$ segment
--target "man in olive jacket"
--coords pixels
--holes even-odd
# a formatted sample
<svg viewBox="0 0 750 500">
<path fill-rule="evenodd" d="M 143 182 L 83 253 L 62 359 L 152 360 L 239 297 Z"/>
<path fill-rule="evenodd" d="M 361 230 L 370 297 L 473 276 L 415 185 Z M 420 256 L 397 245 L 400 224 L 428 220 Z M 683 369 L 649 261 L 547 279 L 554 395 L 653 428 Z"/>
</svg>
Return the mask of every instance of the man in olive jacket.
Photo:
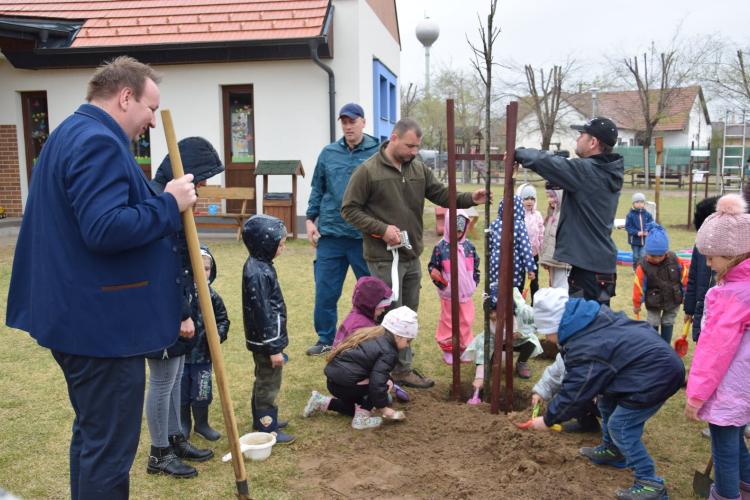
<svg viewBox="0 0 750 500">
<path fill-rule="evenodd" d="M 419 258 L 423 250 L 423 215 L 425 198 L 442 207 L 448 207 L 449 189 L 436 179 L 430 169 L 423 162 L 414 160 L 422 137 L 422 131 L 417 122 L 410 118 L 402 118 L 395 126 L 390 140 L 383 143 L 378 152 L 357 168 L 353 173 L 343 198 L 341 213 L 345 220 L 362 231 L 364 256 L 371 274 L 393 288 L 391 273 L 393 254 L 386 249 L 386 244 L 394 246 L 400 242 L 399 232 L 407 231 L 412 249 L 401 247 L 399 251 L 398 277 L 400 293 L 398 299 L 390 307 L 395 308 L 405 305 L 414 311 L 418 310 L 422 271 Z M 411 368 L 411 349 L 404 349 L 399 352 L 399 361 L 391 374 L 397 384 L 419 388 L 431 387 L 435 382 Z M 466 208 L 485 203 L 486 190 L 482 189 L 469 193 L 457 193 L 457 208 Z"/>
</svg>

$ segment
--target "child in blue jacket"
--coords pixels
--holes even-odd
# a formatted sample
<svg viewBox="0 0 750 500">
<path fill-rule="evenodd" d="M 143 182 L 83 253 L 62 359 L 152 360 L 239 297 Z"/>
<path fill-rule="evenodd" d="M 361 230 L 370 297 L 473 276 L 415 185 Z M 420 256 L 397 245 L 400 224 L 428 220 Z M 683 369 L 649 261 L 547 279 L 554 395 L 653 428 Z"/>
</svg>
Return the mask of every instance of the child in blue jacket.
<svg viewBox="0 0 750 500">
<path fill-rule="evenodd" d="M 196 334 L 200 339 L 195 347 L 186 354 L 181 383 L 181 393 L 180 420 L 183 433 L 186 438 L 190 436 L 191 420 L 191 407 L 195 422 L 195 433 L 211 441 L 220 440 L 220 433 L 209 426 L 208 419 L 209 407 L 213 399 L 212 382 L 212 361 L 202 313 L 199 307 L 193 318 Z M 211 286 L 217 275 L 217 267 L 212 254 L 206 245 L 201 244 L 200 248 L 202 260 L 207 281 L 218 334 L 222 344 L 227 339 L 230 322 L 223 299 Z"/>
<path fill-rule="evenodd" d="M 685 370 L 683 363 L 673 348 L 659 337 L 647 323 L 629 319 L 624 312 L 614 312 L 608 306 L 578 298 L 568 300 L 564 289 L 541 289 L 535 296 L 534 315 L 538 331 L 547 332 L 547 340 L 559 344 L 565 367 L 566 374 L 556 396 L 548 405 L 546 415 L 533 419 L 533 429 L 546 432 L 552 425 L 561 423 L 578 416 L 589 401 L 598 395 L 598 406 L 602 416 L 602 443 L 595 448 L 583 447 L 578 452 L 595 463 L 614 466 L 619 468 L 628 467 L 634 471 L 635 483 L 629 488 L 616 490 L 615 497 L 621 500 L 668 500 L 667 490 L 663 479 L 656 475 L 655 464 L 649 455 L 641 439 L 645 422 L 656 414 L 668 398 L 675 394 L 684 382 Z"/>
<path fill-rule="evenodd" d="M 645 228 L 649 223 L 655 221 L 650 213 L 644 209 L 646 200 L 645 195 L 641 193 L 635 193 L 632 198 L 632 207 L 626 217 L 626 221 L 625 228 L 628 234 L 628 242 L 631 246 L 633 254 L 633 269 L 635 273 L 639 262 L 645 254 L 644 245 L 645 247 L 645 238 L 648 233 Z"/>
</svg>

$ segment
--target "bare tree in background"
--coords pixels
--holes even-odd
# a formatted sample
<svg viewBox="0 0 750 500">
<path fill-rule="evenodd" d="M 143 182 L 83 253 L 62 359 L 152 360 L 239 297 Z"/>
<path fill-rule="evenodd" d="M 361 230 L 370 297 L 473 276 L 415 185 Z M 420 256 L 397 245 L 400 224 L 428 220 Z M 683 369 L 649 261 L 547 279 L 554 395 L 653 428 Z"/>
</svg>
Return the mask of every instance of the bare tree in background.
<svg viewBox="0 0 750 500">
<path fill-rule="evenodd" d="M 415 83 L 410 83 L 407 89 L 403 85 L 400 87 L 401 97 L 401 117 L 412 117 L 416 111 L 416 109 L 423 100 L 424 98 L 424 93 Z"/>
<path fill-rule="evenodd" d="M 653 42 L 649 49 L 640 57 L 622 57 L 612 62 L 613 68 L 618 75 L 624 87 L 634 89 L 637 93 L 640 115 L 636 124 L 641 126 L 636 135 L 637 142 L 645 148 L 650 145 L 657 124 L 666 117 L 669 109 L 682 88 L 694 82 L 701 67 L 717 52 L 716 39 L 712 36 L 704 36 L 688 39 L 680 36 L 680 27 L 678 27 L 667 46 L 660 50 Z"/>
<path fill-rule="evenodd" d="M 494 18 L 497 8 L 497 0 L 491 0 L 490 14 L 488 16 L 486 29 L 479 16 L 479 33 L 481 46 L 473 45 L 467 35 L 467 41 L 473 52 L 474 56 L 471 62 L 485 86 L 485 162 L 487 167 L 486 184 L 487 195 L 485 205 L 485 227 L 490 228 L 490 198 L 489 194 L 491 187 L 490 163 L 491 145 L 491 123 L 492 94 L 493 46 L 500 32 L 499 28 L 493 26 Z M 490 360 L 490 323 L 488 311 L 486 304 L 484 308 L 485 314 L 484 321 L 485 341 L 484 350 L 485 354 L 484 373 L 484 378 L 486 390 L 484 394 L 489 394 L 491 365 Z M 489 295 L 489 286 L 491 279 L 489 275 L 490 247 L 490 233 L 485 231 L 485 294 Z"/>
<path fill-rule="evenodd" d="M 704 80 L 712 97 L 721 101 L 721 107 L 730 110 L 750 110 L 750 46 L 742 50 L 732 43 L 727 43 L 722 45 L 722 50 L 718 51 L 715 60 L 708 64 Z"/>
</svg>

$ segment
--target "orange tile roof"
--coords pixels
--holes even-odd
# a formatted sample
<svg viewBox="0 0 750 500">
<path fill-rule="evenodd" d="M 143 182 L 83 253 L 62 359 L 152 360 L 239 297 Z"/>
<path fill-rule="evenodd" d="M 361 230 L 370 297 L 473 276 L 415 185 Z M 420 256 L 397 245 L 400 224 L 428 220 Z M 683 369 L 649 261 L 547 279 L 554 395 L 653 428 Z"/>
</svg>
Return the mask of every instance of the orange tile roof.
<svg viewBox="0 0 750 500">
<path fill-rule="evenodd" d="M 618 128 L 628 130 L 645 130 L 645 121 L 637 91 L 619 91 L 615 92 L 597 92 L 596 107 L 596 115 L 611 118 Z M 675 92 L 667 108 L 665 116 L 661 118 L 655 127 L 655 131 L 682 131 L 689 119 L 689 114 L 697 96 L 702 95 L 700 86 L 676 88 Z M 576 96 L 574 102 L 570 102 L 585 116 L 589 116 L 591 112 L 591 93 L 584 93 Z M 658 91 L 650 91 L 650 100 L 653 115 L 659 98 Z M 708 115 L 704 108 L 703 112 L 707 121 L 709 121 Z"/>
<path fill-rule="evenodd" d="M 78 0 L 54 1 L 50 0 L 0 0 L 0 16 L 68 20 L 86 20 L 70 47 L 94 47 L 250 40 L 307 38 L 321 34 L 330 0 L 247 0 L 241 2 L 234 0 Z"/>
</svg>

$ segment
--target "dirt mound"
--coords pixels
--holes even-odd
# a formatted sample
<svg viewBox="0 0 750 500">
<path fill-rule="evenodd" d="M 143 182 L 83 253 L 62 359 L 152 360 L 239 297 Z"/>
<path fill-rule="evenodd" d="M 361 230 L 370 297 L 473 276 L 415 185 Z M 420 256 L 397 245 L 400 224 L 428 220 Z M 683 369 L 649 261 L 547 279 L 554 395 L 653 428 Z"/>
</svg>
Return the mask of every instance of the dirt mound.
<svg viewBox="0 0 750 500">
<path fill-rule="evenodd" d="M 597 446 L 601 436 L 592 435 L 576 436 L 556 432 L 542 433 L 514 428 L 505 414 L 491 415 L 489 403 L 475 406 L 448 400 L 449 387 L 439 384 L 428 390 L 408 390 L 413 401 L 393 406 L 406 412 L 407 420 L 400 422 L 385 422 L 380 428 L 357 432 L 350 427 L 350 419 L 336 414 L 317 414 L 311 418 L 330 420 L 330 425 L 341 426 L 338 437 L 304 441 L 295 448 L 305 480 L 289 486 L 303 498 L 312 500 L 346 498 L 369 499 L 532 499 L 539 500 L 613 498 L 614 489 L 632 486 L 632 472 L 592 464 L 577 454 L 580 446 Z M 510 414 L 517 422 L 530 419 L 531 408 Z M 529 396 L 516 392 L 515 401 L 524 400 L 527 408 Z"/>
</svg>

